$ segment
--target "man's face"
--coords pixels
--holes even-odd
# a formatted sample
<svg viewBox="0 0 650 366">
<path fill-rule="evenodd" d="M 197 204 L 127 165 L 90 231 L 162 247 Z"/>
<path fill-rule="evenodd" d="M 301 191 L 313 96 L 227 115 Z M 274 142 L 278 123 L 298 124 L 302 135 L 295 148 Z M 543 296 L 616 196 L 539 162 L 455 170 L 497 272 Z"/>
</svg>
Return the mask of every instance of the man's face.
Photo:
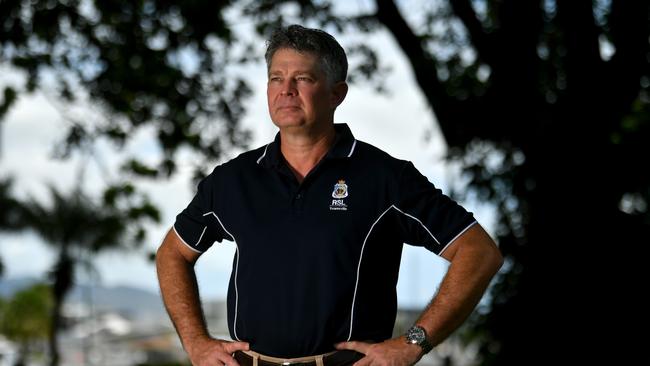
<svg viewBox="0 0 650 366">
<path fill-rule="evenodd" d="M 270 116 L 275 125 L 280 128 L 303 127 L 320 127 L 332 122 L 334 110 L 343 99 L 338 97 L 337 87 L 332 88 L 329 84 L 324 73 L 321 68 L 315 55 L 308 53 L 300 53 L 291 49 L 279 49 L 274 54 L 271 60 L 267 88 L 267 98 Z"/>
</svg>

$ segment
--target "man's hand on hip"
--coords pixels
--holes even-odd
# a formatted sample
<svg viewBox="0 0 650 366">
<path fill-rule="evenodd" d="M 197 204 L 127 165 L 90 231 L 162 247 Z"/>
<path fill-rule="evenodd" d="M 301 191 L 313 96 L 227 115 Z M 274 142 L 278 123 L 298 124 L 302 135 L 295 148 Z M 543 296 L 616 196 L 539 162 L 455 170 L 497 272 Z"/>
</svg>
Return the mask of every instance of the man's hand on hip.
<svg viewBox="0 0 650 366">
<path fill-rule="evenodd" d="M 249 344 L 246 342 L 235 342 L 210 338 L 204 340 L 192 342 L 187 348 L 187 352 L 193 366 L 239 366 L 239 365 L 232 355 L 237 351 L 242 351 L 249 350 Z"/>
<path fill-rule="evenodd" d="M 409 366 L 415 364 L 422 356 L 422 348 L 414 344 L 408 344 L 404 336 L 398 338 L 390 339 L 380 343 L 369 343 L 357 341 L 343 342 L 336 344 L 335 348 L 339 350 L 353 350 L 366 355 L 352 366 Z"/>
</svg>

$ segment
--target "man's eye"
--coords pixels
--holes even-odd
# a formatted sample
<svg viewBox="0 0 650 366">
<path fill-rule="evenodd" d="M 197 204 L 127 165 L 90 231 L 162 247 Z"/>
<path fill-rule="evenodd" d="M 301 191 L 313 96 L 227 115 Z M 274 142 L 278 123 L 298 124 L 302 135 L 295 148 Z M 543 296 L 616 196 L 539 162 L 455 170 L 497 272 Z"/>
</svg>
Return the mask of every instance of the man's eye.
<svg viewBox="0 0 650 366">
<path fill-rule="evenodd" d="M 303 76 L 299 77 L 297 77 L 297 80 L 300 81 L 304 81 L 308 82 L 311 81 L 311 78 Z"/>
</svg>

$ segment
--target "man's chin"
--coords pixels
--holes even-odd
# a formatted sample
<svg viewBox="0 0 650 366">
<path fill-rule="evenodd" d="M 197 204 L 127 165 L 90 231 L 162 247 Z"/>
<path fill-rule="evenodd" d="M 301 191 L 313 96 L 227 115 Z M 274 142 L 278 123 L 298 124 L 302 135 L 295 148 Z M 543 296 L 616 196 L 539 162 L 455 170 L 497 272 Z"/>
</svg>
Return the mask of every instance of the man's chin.
<svg viewBox="0 0 650 366">
<path fill-rule="evenodd" d="M 281 129 L 300 128 L 305 126 L 305 122 L 301 120 L 281 119 L 283 120 L 273 120 L 273 122 L 277 127 Z"/>
</svg>

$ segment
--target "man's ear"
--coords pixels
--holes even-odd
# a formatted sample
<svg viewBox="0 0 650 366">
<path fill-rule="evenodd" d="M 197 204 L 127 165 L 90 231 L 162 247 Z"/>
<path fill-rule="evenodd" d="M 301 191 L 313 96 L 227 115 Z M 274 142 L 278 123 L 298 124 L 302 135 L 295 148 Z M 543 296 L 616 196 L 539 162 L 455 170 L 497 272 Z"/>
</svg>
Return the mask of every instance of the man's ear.
<svg viewBox="0 0 650 366">
<path fill-rule="evenodd" d="M 347 83 L 344 81 L 340 81 L 335 84 L 332 88 L 330 102 L 331 100 L 331 106 L 334 108 L 338 107 L 343 101 L 347 95 L 348 87 Z"/>
</svg>

